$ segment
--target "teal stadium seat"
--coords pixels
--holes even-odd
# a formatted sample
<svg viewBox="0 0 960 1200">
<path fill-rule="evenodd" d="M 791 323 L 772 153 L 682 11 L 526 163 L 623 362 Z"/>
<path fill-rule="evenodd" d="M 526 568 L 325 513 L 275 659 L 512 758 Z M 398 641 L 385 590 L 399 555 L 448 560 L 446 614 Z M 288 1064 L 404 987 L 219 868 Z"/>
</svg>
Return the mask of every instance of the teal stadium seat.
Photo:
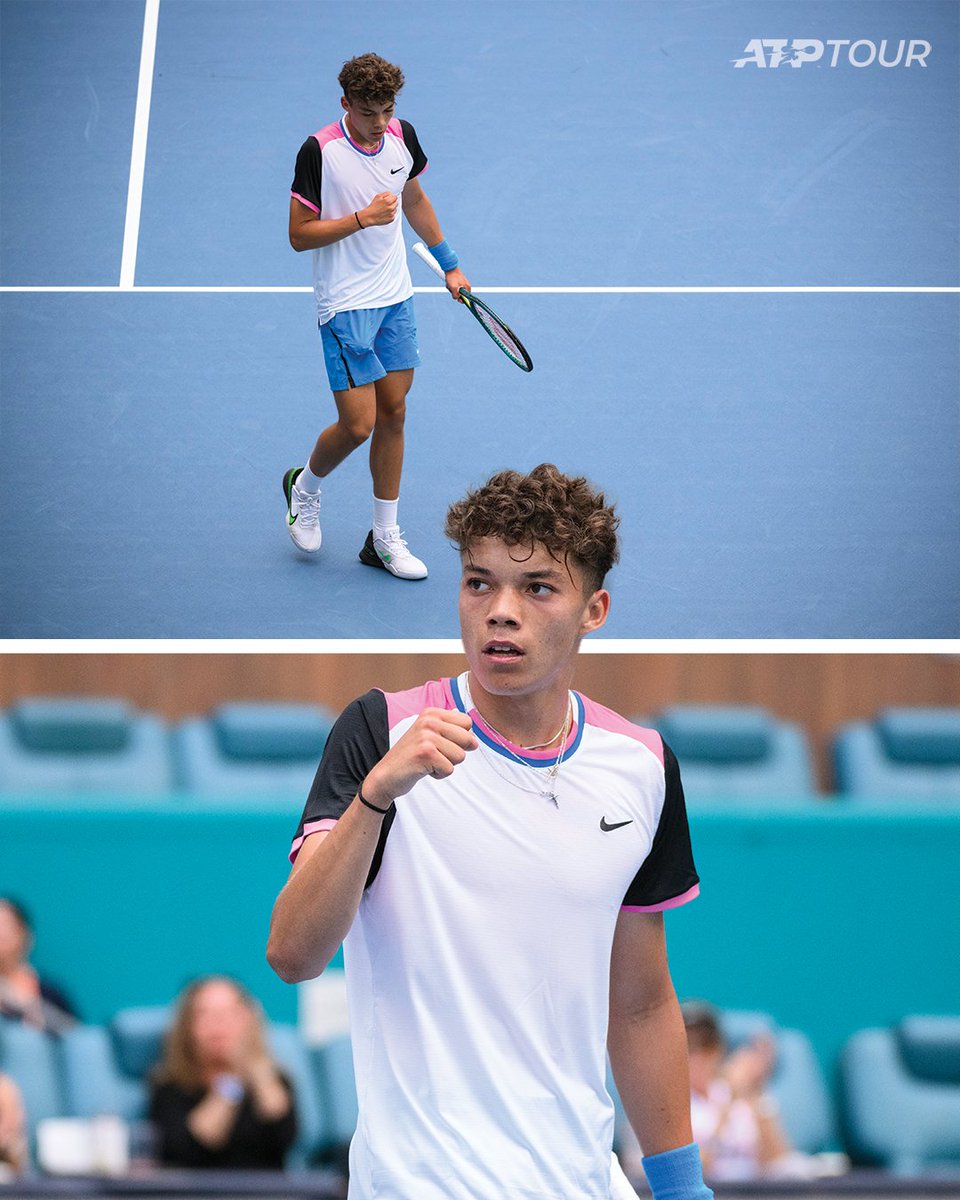
<svg viewBox="0 0 960 1200">
<path fill-rule="evenodd" d="M 845 1126 L 850 1147 L 856 1156 L 910 1176 L 939 1169 L 960 1171 L 960 1016 L 908 1016 L 893 1028 L 873 1028 L 860 1031 L 847 1040 L 841 1055 L 841 1075 Z"/>
<path fill-rule="evenodd" d="M 60 1047 L 65 1099 L 69 1116 L 91 1118 L 101 1114 L 117 1115 L 129 1122 L 145 1119 L 147 1094 L 141 1077 L 125 1073 L 119 1066 L 114 1041 L 109 1030 L 104 1026 L 78 1025 L 63 1036 Z"/>
<path fill-rule="evenodd" d="M 866 797 L 872 801 L 895 800 L 927 800 L 960 805 L 960 708 L 889 708 L 878 713 L 872 721 L 855 722 L 844 726 L 837 733 L 834 745 L 836 783 L 839 792 L 849 797 Z"/>
<path fill-rule="evenodd" d="M 172 767 L 167 727 L 159 717 L 138 712 L 122 700 L 42 697 L 22 700 L 0 716 L 0 792 L 120 792 L 130 797 L 168 792 L 172 785 Z"/>
<path fill-rule="evenodd" d="M 235 703 L 220 706 L 207 717 L 185 720 L 173 732 L 179 786 L 184 790 L 207 795 L 255 796 L 306 797 L 310 787 L 334 719 L 318 705 Z"/>
<path fill-rule="evenodd" d="M 341 1146 L 350 1141 L 356 1129 L 358 1118 L 358 1107 L 351 1041 L 349 1035 L 341 1035 L 311 1049 L 311 1058 L 318 1090 L 323 1099 L 327 1118 L 324 1141 L 326 1148 Z"/>
<path fill-rule="evenodd" d="M 815 790 L 809 747 L 805 734 L 797 725 L 778 720 L 761 708 L 746 706 L 710 706 L 676 705 L 664 709 L 653 722 L 679 760 L 686 799 L 694 801 L 720 799 L 746 803 L 808 798 Z"/>
<path fill-rule="evenodd" d="M 173 1011 L 164 1005 L 123 1009 L 115 1015 L 109 1030 L 116 1072 L 128 1090 L 117 1094 L 133 1102 L 133 1113 L 139 1115 L 146 1111 L 148 1095 L 147 1077 L 161 1056 L 164 1035 Z M 271 1022 L 268 1026 L 268 1042 L 272 1053 L 289 1076 L 295 1094 L 298 1117 L 298 1137 L 287 1158 L 287 1166 L 303 1167 L 324 1139 L 327 1120 L 314 1078 L 308 1050 L 295 1026 Z"/>
<path fill-rule="evenodd" d="M 31 1147 L 35 1152 L 35 1136 L 37 1123 L 47 1118 L 64 1116 L 67 1111 L 57 1055 L 58 1048 L 55 1040 L 48 1035 L 30 1026 L 0 1018 L 0 1069 L 14 1080 L 22 1095 L 27 1116 Z"/>
</svg>

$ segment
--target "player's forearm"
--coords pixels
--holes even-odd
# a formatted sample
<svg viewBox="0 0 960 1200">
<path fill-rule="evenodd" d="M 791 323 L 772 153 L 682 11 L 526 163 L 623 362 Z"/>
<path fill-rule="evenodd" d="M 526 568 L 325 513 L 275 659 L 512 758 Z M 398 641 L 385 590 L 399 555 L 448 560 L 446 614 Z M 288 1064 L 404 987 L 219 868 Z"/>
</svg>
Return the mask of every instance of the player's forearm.
<svg viewBox="0 0 960 1200">
<path fill-rule="evenodd" d="M 278 975 L 288 983 L 300 982 L 320 975 L 330 961 L 348 932 L 357 913 L 378 841 L 383 818 L 355 800 L 323 840 L 307 863 L 290 878 L 274 905 L 266 957 Z"/>
<path fill-rule="evenodd" d="M 291 228 L 289 234 L 290 243 L 295 250 L 302 251 L 324 247 L 340 241 L 361 231 L 363 216 L 362 211 L 358 214 L 354 213 L 343 217 L 327 219 L 318 218 L 302 222 Z"/>
<path fill-rule="evenodd" d="M 609 1055 L 614 1077 L 625 1111 L 646 1155 L 653 1155 L 692 1143 L 686 1037 L 678 1002 L 672 989 L 649 1008 L 636 1012 L 611 1012 L 608 1036 Z"/>
<path fill-rule="evenodd" d="M 444 240 L 437 216 L 430 200 L 425 194 L 421 194 L 419 200 L 415 202 L 405 201 L 403 207 L 404 215 L 417 235 L 429 248 Z"/>
</svg>

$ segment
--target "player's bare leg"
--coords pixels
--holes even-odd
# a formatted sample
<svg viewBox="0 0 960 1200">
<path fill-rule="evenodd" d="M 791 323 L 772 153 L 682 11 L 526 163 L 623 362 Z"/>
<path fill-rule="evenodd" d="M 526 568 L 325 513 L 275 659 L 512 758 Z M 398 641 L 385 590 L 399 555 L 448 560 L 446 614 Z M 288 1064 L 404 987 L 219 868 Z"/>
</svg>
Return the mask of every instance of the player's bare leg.
<svg viewBox="0 0 960 1200">
<path fill-rule="evenodd" d="M 427 576 L 427 567 L 409 551 L 397 523 L 396 510 L 403 464 L 404 440 L 405 401 L 413 380 L 413 368 L 390 372 L 375 383 L 376 415 L 370 449 L 370 468 L 374 489 L 374 525 L 360 554 L 361 561 L 367 565 L 383 567 L 396 576 L 405 579 L 421 579 Z"/>
<path fill-rule="evenodd" d="M 290 468 L 283 478 L 283 488 L 287 503 L 286 521 L 289 534 L 297 547 L 310 553 L 319 550 L 321 543 L 319 520 L 320 498 L 320 481 L 369 437 L 376 419 L 377 406 L 375 385 L 372 383 L 333 393 L 338 413 L 338 420 L 326 428 L 318 439 L 305 468 Z"/>
<path fill-rule="evenodd" d="M 414 370 L 392 371 L 375 383 L 376 416 L 370 446 L 370 469 L 375 496 L 384 500 L 398 499 L 403 462 L 404 446 L 405 400 L 413 382 Z"/>
<path fill-rule="evenodd" d="M 338 413 L 338 419 L 321 433 L 311 454 L 308 464 L 312 473 L 321 478 L 325 477 L 349 455 L 370 437 L 377 419 L 377 384 L 372 383 L 333 393 Z"/>
</svg>

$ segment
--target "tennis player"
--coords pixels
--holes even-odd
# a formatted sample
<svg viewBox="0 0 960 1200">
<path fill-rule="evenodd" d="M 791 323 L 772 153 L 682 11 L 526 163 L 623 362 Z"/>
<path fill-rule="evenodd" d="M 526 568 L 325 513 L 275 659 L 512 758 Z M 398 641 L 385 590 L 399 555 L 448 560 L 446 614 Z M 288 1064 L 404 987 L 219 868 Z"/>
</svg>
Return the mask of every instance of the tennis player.
<svg viewBox="0 0 960 1200">
<path fill-rule="evenodd" d="M 605 1048 L 629 1119 L 645 1151 L 644 1166 L 657 1200 L 709 1200 L 691 1127 L 685 1029 L 667 965 L 662 913 L 699 894 L 677 761 L 660 737 L 570 689 L 580 640 L 604 624 L 611 601 L 603 579 L 618 556 L 617 516 L 588 482 L 543 464 L 527 475 L 505 470 L 449 509 L 446 527 L 462 558 L 459 616 L 468 671 L 400 693 L 369 692 L 347 706 L 330 736 L 292 846 L 293 869 L 274 909 L 267 959 L 289 983 L 319 975 L 343 941 L 360 1112 L 350 1156 L 350 1200 L 548 1200 L 606 1200 L 623 1194 L 624 1177 L 611 1164 L 614 1108 L 605 1086 Z"/>
<path fill-rule="evenodd" d="M 427 566 L 409 551 L 398 524 L 398 502 L 403 461 L 405 401 L 420 361 L 411 282 L 402 234 L 401 211 L 444 269 L 446 286 L 454 297 L 470 283 L 458 268 L 458 257 L 444 239 L 434 209 L 419 180 L 428 162 L 412 124 L 394 117 L 395 100 L 405 81 L 401 69 L 370 52 L 346 62 L 340 73 L 342 118 L 307 138 L 298 154 L 290 201 L 289 237 L 294 250 L 313 250 L 314 285 L 324 357 L 339 418 L 321 433 L 305 466 L 290 468 L 283 477 L 287 530 L 299 549 L 314 553 L 322 545 L 319 518 L 321 482 L 348 455 L 370 437 L 370 468 L 373 485 L 373 521 L 359 559 L 403 579 L 423 579 Z"/>
</svg>

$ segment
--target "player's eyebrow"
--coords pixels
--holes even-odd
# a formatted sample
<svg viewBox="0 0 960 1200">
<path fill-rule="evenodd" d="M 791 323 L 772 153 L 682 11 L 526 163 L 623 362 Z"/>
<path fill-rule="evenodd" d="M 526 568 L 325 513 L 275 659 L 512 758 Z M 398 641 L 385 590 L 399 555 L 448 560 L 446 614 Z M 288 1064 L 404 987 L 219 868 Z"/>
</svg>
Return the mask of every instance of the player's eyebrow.
<svg viewBox="0 0 960 1200">
<path fill-rule="evenodd" d="M 561 579 L 563 573 L 556 569 L 550 568 L 543 568 L 522 573 L 522 578 L 531 581 Z M 468 562 L 464 564 L 463 574 L 479 575 L 491 578 L 495 573 L 491 570 Z"/>
</svg>

